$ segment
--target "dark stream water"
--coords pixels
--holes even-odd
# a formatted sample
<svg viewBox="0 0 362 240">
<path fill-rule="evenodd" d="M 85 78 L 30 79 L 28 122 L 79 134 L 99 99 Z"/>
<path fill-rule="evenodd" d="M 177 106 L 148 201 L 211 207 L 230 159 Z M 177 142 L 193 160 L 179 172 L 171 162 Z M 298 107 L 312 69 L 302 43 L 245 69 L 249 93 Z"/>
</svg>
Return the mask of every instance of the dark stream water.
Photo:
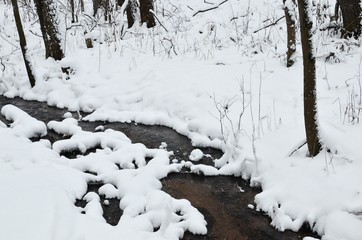
<svg viewBox="0 0 362 240">
<path fill-rule="evenodd" d="M 286 231 L 281 233 L 270 226 L 271 218 L 247 206 L 254 203 L 254 196 L 261 190 L 250 187 L 248 182 L 239 178 L 227 176 L 206 177 L 185 172 L 181 173 L 172 173 L 162 180 L 164 191 L 176 198 L 186 198 L 204 215 L 208 223 L 208 234 L 203 236 L 199 235 L 194 235 L 188 232 L 184 235 L 183 240 L 196 240 L 200 239 L 217 240 L 265 240 L 287 240 L 302 239 L 306 236 L 318 237 L 305 226 L 298 232 Z M 174 158 L 187 160 L 189 154 L 194 149 L 189 139 L 166 127 L 158 126 L 149 126 L 131 123 L 85 122 L 80 120 L 79 124 L 84 130 L 92 131 L 101 124 L 105 129 L 109 128 L 123 132 L 134 142 L 139 142 L 150 148 L 158 148 L 162 142 L 166 142 L 168 151 L 174 151 Z M 66 113 L 67 109 L 58 109 L 36 101 L 25 101 L 19 98 L 11 99 L 0 96 L 0 108 L 7 104 L 13 104 L 37 119 L 47 123 L 52 120 L 62 120 L 62 116 Z M 103 204 L 104 217 L 109 224 L 116 225 L 122 214 L 118 199 L 107 199 L 101 195 L 102 203 L 106 199 L 108 204 Z M 220 150 L 209 148 L 200 148 L 205 154 L 209 154 L 214 158 L 218 158 L 223 155 Z M 97 192 L 102 183 L 89 183 L 87 192 Z M 52 142 L 63 137 L 49 131 L 47 138 Z M 212 164 L 212 159 L 205 156 L 201 162 L 207 164 Z M 76 206 L 85 206 L 86 202 L 78 199 Z M 79 153 L 67 153 L 69 158 Z M 0 121 L 7 122 L 0 113 Z M 242 193 L 239 188 L 244 189 Z"/>
</svg>

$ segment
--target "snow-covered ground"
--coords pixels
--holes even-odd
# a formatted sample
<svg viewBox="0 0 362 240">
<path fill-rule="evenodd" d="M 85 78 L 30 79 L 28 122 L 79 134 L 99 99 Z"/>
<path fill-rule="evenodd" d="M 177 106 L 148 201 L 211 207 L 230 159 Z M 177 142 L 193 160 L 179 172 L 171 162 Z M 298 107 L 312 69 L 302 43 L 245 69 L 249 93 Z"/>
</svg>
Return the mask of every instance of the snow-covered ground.
<svg viewBox="0 0 362 240">
<path fill-rule="evenodd" d="M 97 27 L 90 33 L 94 40 L 94 49 L 86 49 L 82 32 L 72 28 L 68 32 L 64 46 L 66 58 L 60 62 L 43 59 L 43 49 L 40 38 L 28 32 L 30 55 L 37 78 L 37 85 L 30 90 L 16 42 L 11 42 L 16 33 L 10 8 L 0 3 L 1 36 L 0 41 L 0 56 L 5 67 L 0 73 L 0 92 L 7 97 L 21 96 L 26 99 L 35 99 L 62 108 L 94 112 L 84 119 L 91 121 L 102 120 L 166 125 L 189 137 L 195 146 L 210 146 L 222 149 L 226 154 L 216 161 L 214 167 L 187 163 L 191 170 L 209 175 L 226 174 L 251 179 L 252 184 L 260 185 L 264 191 L 255 197 L 257 208 L 266 212 L 272 219 L 271 224 L 281 231 L 287 229 L 298 230 L 305 221 L 325 240 L 362 239 L 362 127 L 359 123 L 361 103 L 361 73 L 362 51 L 356 46 L 360 41 L 348 42 L 325 32 L 316 31 L 315 42 L 317 61 L 318 116 L 320 135 L 325 148 L 316 158 L 307 158 L 305 146 L 299 148 L 305 140 L 303 113 L 301 52 L 298 44 L 295 65 L 289 69 L 285 67 L 286 36 L 285 21 L 281 19 L 277 24 L 253 33 L 283 16 L 281 1 L 274 0 L 268 1 L 229 0 L 215 10 L 194 15 L 198 9 L 206 9 L 210 5 L 202 1 L 157 1 L 156 12 L 167 31 L 161 25 L 152 30 L 137 26 L 121 34 L 119 25 L 111 30 L 103 25 Z M 178 169 L 178 165 L 168 165 L 169 155 L 163 150 L 151 150 L 128 141 L 126 137 L 108 131 L 100 134 L 84 132 L 76 124 L 76 120 L 69 118 L 60 123 L 49 123 L 48 127 L 73 137 L 68 140 L 50 146 L 46 141 L 31 143 L 26 137 L 45 134 L 44 124 L 30 117 L 25 120 L 21 112 L 11 106 L 2 108 L 2 114 L 15 121 L 11 128 L 1 127 L 0 149 L 0 187 L 2 194 L 0 212 L 0 239 L 22 239 L 21 232 L 16 228 L 28 228 L 28 236 L 33 235 L 40 239 L 53 239 L 55 235 L 61 239 L 95 239 L 101 236 L 125 236 L 132 233 L 132 239 L 177 239 L 187 229 L 197 233 L 206 232 L 204 218 L 186 201 L 174 199 L 160 191 L 159 179 Z M 96 170 L 102 173 L 99 180 L 112 184 L 104 191 L 122 198 L 122 208 L 128 208 L 129 214 L 122 218 L 116 229 L 102 223 L 98 206 L 89 195 L 89 210 L 85 216 L 74 210 L 73 201 L 84 194 L 88 176 L 76 170 Z M 95 144 L 101 144 L 103 150 L 96 153 L 102 155 L 106 161 L 101 163 L 91 155 L 73 163 L 57 154 L 64 148 L 86 149 Z M 139 169 L 130 169 L 119 174 L 115 169 L 114 163 L 125 164 L 125 169 L 140 154 Z M 60 66 L 70 66 L 74 71 L 68 80 L 60 70 Z M 38 25 L 26 22 L 26 29 L 39 33 Z M 174 213 L 181 209 L 188 216 L 182 222 Z M 325 59 L 331 52 L 339 59 L 335 62 Z M 152 226 L 162 226 L 160 233 L 152 234 Z M 148 165 L 144 163 L 144 156 L 154 157 Z M 61 235 L 65 224 L 73 229 Z M 123 185 L 128 179 L 138 187 Z M 196 152 L 189 157 L 195 161 L 200 153 Z M 41 221 L 49 227 L 36 228 Z M 156 204 L 162 200 L 168 202 L 166 206 Z M 84 229 L 93 229 L 89 234 Z M 21 222 L 13 223 L 20 218 Z"/>
</svg>

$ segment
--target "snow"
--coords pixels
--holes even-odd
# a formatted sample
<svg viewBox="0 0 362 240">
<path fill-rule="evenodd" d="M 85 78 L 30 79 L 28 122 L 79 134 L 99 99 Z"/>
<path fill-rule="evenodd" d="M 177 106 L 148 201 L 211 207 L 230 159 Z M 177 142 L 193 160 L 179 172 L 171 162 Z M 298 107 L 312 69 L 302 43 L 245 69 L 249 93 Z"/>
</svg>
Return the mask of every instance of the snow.
<svg viewBox="0 0 362 240">
<path fill-rule="evenodd" d="M 177 171 L 181 168 L 180 164 L 169 164 L 169 153 L 162 149 L 147 149 L 144 145 L 131 143 L 129 139 L 122 133 L 109 129 L 103 132 L 92 133 L 84 131 L 77 125 L 77 121 L 72 118 L 67 118 L 60 122 L 52 121 L 47 125 L 59 133 L 72 136 L 67 140 L 60 140 L 51 145 L 40 142 L 32 142 L 26 137 L 17 135 L 16 128 L 1 128 L 0 161 L 1 181 L 0 190 L 6 197 L 0 199 L 0 205 L 7 208 L 0 208 L 1 229 L 0 238 L 5 239 L 25 239 L 31 236 L 40 239 L 79 239 L 80 235 L 87 239 L 95 239 L 101 235 L 110 237 L 114 231 L 118 233 L 110 239 L 120 236 L 135 239 L 153 238 L 162 239 L 177 239 L 187 230 L 197 234 L 206 234 L 206 223 L 203 216 L 186 200 L 177 200 L 160 190 L 161 186 L 159 179 L 164 177 L 170 172 Z M 90 192 L 85 195 L 88 181 L 95 181 L 104 183 L 98 193 L 109 198 L 121 198 L 120 208 L 124 211 L 116 229 L 110 230 L 105 221 L 99 195 L 94 192 Z M 74 141 L 81 145 L 88 147 L 94 143 L 99 143 L 102 149 L 88 155 L 78 157 L 76 161 L 65 157 L 59 157 L 58 153 L 64 149 L 74 148 L 72 144 L 59 144 L 65 141 Z M 75 199 L 84 199 L 87 203 L 85 207 L 77 210 L 74 205 Z M 153 233 L 153 228 L 160 226 L 162 231 Z M 182 212 L 182 218 L 176 217 L 175 212 Z M 146 166 L 145 160 L 146 156 L 152 158 Z M 86 174 L 86 170 L 94 172 L 97 176 Z M 119 163 L 122 169 L 118 169 L 115 163 Z M 133 164 L 134 159 L 138 169 Z M 67 231 L 62 230 L 65 226 Z M 35 225 L 30 223 L 36 221 Z"/>
<path fill-rule="evenodd" d="M 203 152 L 199 149 L 194 149 L 190 154 L 189 159 L 192 161 L 198 161 L 204 156 Z"/>
<path fill-rule="evenodd" d="M 248 208 L 253 209 L 255 208 L 253 204 L 248 204 Z"/>
<path fill-rule="evenodd" d="M 6 105 L 1 108 L 1 114 L 5 116 L 6 119 L 12 122 L 11 126 L 10 127 L 14 129 L 14 132 L 16 135 L 23 136 L 30 138 L 35 137 L 39 137 L 43 136 L 47 134 L 46 125 L 42 122 L 30 116 L 25 112 L 18 108 L 12 105 Z"/>
<path fill-rule="evenodd" d="M 20 52 L 17 48 L 15 27 L 9 6 L 0 1 L 0 58 L 5 67 L 0 66 L 0 93 L 8 97 L 20 96 L 25 99 L 43 101 L 53 106 L 79 112 L 74 116 L 68 111 L 61 122 L 53 121 L 45 124 L 12 105 L 3 106 L 0 113 L 11 122 L 9 127 L 0 120 L 0 190 L 5 197 L 0 199 L 0 239 L 180 239 L 186 230 L 200 234 L 206 234 L 206 220 L 187 200 L 174 198 L 162 191 L 160 179 L 186 166 L 194 173 L 208 175 L 232 175 L 249 179 L 252 185 L 260 186 L 262 191 L 249 206 L 267 213 L 271 218 L 271 224 L 280 231 L 289 229 L 297 231 L 305 222 L 325 240 L 362 240 L 362 185 L 362 149 L 359 145 L 362 141 L 360 73 L 362 51 L 358 46 L 361 40 L 342 40 L 316 28 L 314 41 L 317 71 L 318 116 L 320 136 L 325 149 L 313 159 L 307 157 L 303 119 L 302 75 L 303 71 L 300 44 L 296 46 L 295 66 L 285 68 L 286 33 L 284 20 L 269 28 L 253 33 L 283 15 L 282 2 L 277 0 L 267 1 L 230 0 L 215 10 L 191 16 L 199 10 L 209 8 L 210 4 L 200 1 L 169 1 L 163 2 L 164 16 L 158 8 L 156 13 L 168 31 L 159 26 L 152 30 L 137 26 L 113 37 L 112 31 L 121 32 L 120 25 L 111 30 L 101 23 L 86 34 L 94 39 L 94 49 L 86 49 L 84 45 L 84 32 L 71 27 L 66 33 L 65 58 L 60 62 L 43 59 L 43 45 L 35 35 L 27 34 L 31 63 L 36 71 L 37 85 L 31 89 L 27 81 Z M 188 137 L 195 147 L 217 147 L 225 152 L 223 157 L 214 161 L 214 166 L 201 165 L 197 162 L 204 154 L 197 148 L 189 156 L 190 161 L 170 161 L 171 153 L 167 151 L 167 143 L 162 143 L 158 149 L 149 149 L 140 143 L 133 143 L 122 133 L 99 126 L 95 133 L 82 130 L 77 121 L 82 118 L 87 121 L 115 121 L 167 126 Z M 119 198 L 124 214 L 116 227 L 109 226 L 103 219 L 99 195 L 90 192 L 83 198 L 87 203 L 84 214 L 74 206 L 75 199 L 82 198 L 90 181 L 104 183 L 98 192 L 110 198 Z M 31 142 L 29 138 L 41 137 L 47 133 L 47 128 L 70 138 L 51 143 L 46 140 Z M 60 155 L 64 152 L 77 150 L 84 153 L 93 148 L 97 151 L 72 159 Z M 24 28 L 39 34 L 38 24 L 24 20 Z M 68 78 L 60 71 L 60 66 L 70 66 L 74 71 Z M 329 53 L 334 53 L 341 62 L 325 61 Z M 86 1 L 86 11 L 91 11 L 91 1 Z M 83 118 L 79 111 L 93 112 Z M 85 171 L 95 172 L 97 176 L 85 173 Z M 335 2 L 330 0 L 329 11 Z M 147 163 L 146 158 L 153 159 Z"/>
</svg>

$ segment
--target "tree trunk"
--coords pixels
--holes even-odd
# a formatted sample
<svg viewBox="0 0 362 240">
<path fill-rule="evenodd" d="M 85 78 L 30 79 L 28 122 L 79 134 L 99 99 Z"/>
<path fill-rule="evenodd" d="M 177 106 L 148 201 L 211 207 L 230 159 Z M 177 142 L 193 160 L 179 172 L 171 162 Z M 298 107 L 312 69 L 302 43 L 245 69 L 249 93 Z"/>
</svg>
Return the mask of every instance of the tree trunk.
<svg viewBox="0 0 362 240">
<path fill-rule="evenodd" d="M 343 22 L 342 37 L 346 38 L 353 37 L 358 38 L 361 34 L 361 4 L 360 6 L 361 1 L 359 0 L 339 0 L 338 2 L 340 6 L 341 9 Z"/>
<path fill-rule="evenodd" d="M 295 20 L 292 14 L 291 15 L 292 7 L 291 9 L 292 5 L 294 8 L 295 4 L 295 0 L 283 0 L 284 6 L 284 11 L 286 20 L 287 30 L 287 68 L 291 67 L 294 63 L 294 61 L 293 57 L 296 51 L 296 35 Z"/>
<path fill-rule="evenodd" d="M 56 9 L 53 0 L 34 0 L 34 1 L 39 18 L 40 25 L 42 34 L 44 41 L 46 52 L 46 58 L 51 57 L 57 60 L 61 60 L 64 56 L 60 43 L 60 38 L 58 28 L 57 30 L 58 24 L 58 20 L 56 14 Z"/>
<path fill-rule="evenodd" d="M 76 22 L 75 15 L 75 5 L 74 0 L 69 0 L 70 5 L 71 9 L 71 10 L 72 21 L 70 22 L 75 23 Z"/>
<path fill-rule="evenodd" d="M 339 20 L 339 11 L 340 5 L 339 1 L 341 0 L 336 0 L 335 6 L 334 9 L 334 20 L 337 21 Z"/>
<path fill-rule="evenodd" d="M 309 0 L 298 0 L 298 6 L 300 21 L 300 25 L 302 48 L 303 55 L 304 75 L 304 115 L 306 136 L 308 149 L 310 156 L 315 156 L 321 151 L 321 146 L 318 135 L 317 119 L 316 98 L 316 76 L 315 61 L 315 57 L 313 53 L 312 26 L 313 26 L 312 21 L 309 17 L 310 8 L 309 7 Z"/>
<path fill-rule="evenodd" d="M 102 3 L 104 10 L 104 19 L 107 23 L 107 21 L 111 22 L 110 13 L 110 11 L 109 0 L 103 0 Z"/>
<path fill-rule="evenodd" d="M 17 28 L 19 36 L 20 44 L 21 49 L 25 65 L 27 73 L 31 87 L 34 87 L 35 85 L 35 78 L 31 69 L 30 63 L 29 62 L 27 58 L 27 44 L 23 28 L 18 7 L 17 0 L 12 0 L 13 10 Z"/>
<path fill-rule="evenodd" d="M 101 0 L 93 0 L 93 15 L 94 17 L 97 13 L 97 12 L 101 5 Z"/>
<path fill-rule="evenodd" d="M 80 4 L 81 12 L 83 13 L 85 11 L 84 6 L 84 0 L 80 0 Z"/>
<path fill-rule="evenodd" d="M 131 28 L 134 24 L 136 22 L 137 10 L 137 1 L 135 0 L 129 0 L 127 5 L 126 10 L 127 16 L 128 28 Z"/>
<path fill-rule="evenodd" d="M 151 28 L 155 26 L 156 25 L 154 15 L 150 12 L 154 10 L 154 7 L 153 0 L 140 0 L 140 7 L 141 23 L 146 23 L 147 28 Z"/>
</svg>

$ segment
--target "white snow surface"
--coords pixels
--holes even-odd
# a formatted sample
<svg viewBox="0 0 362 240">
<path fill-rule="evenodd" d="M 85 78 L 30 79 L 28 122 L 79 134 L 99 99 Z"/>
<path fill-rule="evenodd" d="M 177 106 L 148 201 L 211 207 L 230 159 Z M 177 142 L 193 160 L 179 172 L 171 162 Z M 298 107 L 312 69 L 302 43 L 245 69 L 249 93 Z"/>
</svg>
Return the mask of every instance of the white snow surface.
<svg viewBox="0 0 362 240">
<path fill-rule="evenodd" d="M 204 156 L 203 152 L 199 149 L 195 149 L 190 153 L 189 158 L 192 161 L 198 161 Z"/>
<path fill-rule="evenodd" d="M 29 138 L 36 137 L 41 137 L 47 134 L 47 130 L 46 125 L 42 122 L 32 117 L 22 110 L 12 105 L 6 105 L 1 108 L 1 114 L 5 116 L 6 119 L 12 122 L 11 126 L 9 127 L 13 128 L 15 134 L 20 136 L 24 136 Z"/>
<path fill-rule="evenodd" d="M 66 58 L 59 62 L 43 58 L 43 46 L 34 34 L 27 34 L 32 66 L 36 69 L 37 84 L 32 90 L 28 84 L 20 53 L 6 37 L 16 38 L 16 30 L 9 7 L 0 2 L 0 27 L 7 35 L 0 39 L 0 53 L 7 68 L 0 71 L 0 93 L 9 97 L 19 96 L 25 99 L 42 101 L 57 107 L 94 112 L 83 119 L 91 121 L 102 120 L 165 125 L 190 138 L 195 147 L 217 147 L 225 152 L 223 157 L 215 160 L 215 166 L 197 165 L 191 162 L 184 163 L 194 172 L 209 175 L 227 174 L 250 179 L 252 184 L 261 186 L 263 191 L 255 197 L 255 208 L 266 212 L 271 218 L 271 224 L 280 230 L 298 230 L 305 221 L 324 240 L 362 240 L 362 143 L 360 72 L 362 53 L 359 40 L 350 45 L 338 37 L 330 37 L 316 28 L 315 51 L 317 62 L 318 127 L 324 148 L 318 156 L 309 159 L 305 146 L 298 148 L 305 140 L 303 113 L 303 70 L 300 45 L 298 43 L 295 66 L 285 68 L 286 35 L 285 21 L 253 33 L 283 16 L 282 0 L 230 0 L 215 10 L 194 15 L 198 10 L 211 7 L 203 1 L 188 0 L 182 1 L 171 0 L 157 3 L 166 9 L 164 16 L 158 8 L 156 12 L 168 31 L 159 26 L 152 30 L 137 26 L 125 32 L 123 38 L 107 42 L 112 31 L 102 27 L 95 28 L 90 34 L 95 40 L 93 49 L 85 49 L 83 35 L 72 28 L 67 33 Z M 69 114 L 63 122 L 49 122 L 48 127 L 71 138 L 51 145 L 48 141 L 30 142 L 28 138 L 45 134 L 45 125 L 12 106 L 3 106 L 1 113 L 13 122 L 10 128 L 0 122 L 0 191 L 4 197 L 0 198 L 0 239 L 179 239 L 186 229 L 196 233 L 206 233 L 205 221 L 201 214 L 185 200 L 177 200 L 162 192 L 159 179 L 180 168 L 181 164 L 169 164 L 169 153 L 164 149 L 148 149 L 141 144 L 133 144 L 124 135 L 110 130 L 94 133 L 83 131 Z M 97 196 L 87 195 L 87 212 L 83 216 L 73 203 L 86 192 L 86 182 L 92 180 L 102 181 L 106 184 L 101 191 L 106 195 L 119 197 L 125 214 L 116 227 L 108 226 L 102 219 Z M 97 152 L 71 160 L 58 155 L 63 151 L 76 149 L 82 152 L 95 146 L 102 147 Z M 60 70 L 60 66 L 71 66 L 75 72 L 67 80 Z M 39 32 L 38 25 L 27 22 L 24 29 Z M 334 63 L 324 58 L 332 51 L 340 62 Z M 185 213 L 183 222 L 174 213 L 181 210 Z M 86 170 L 99 173 L 97 177 L 81 173 Z M 154 226 L 161 227 L 159 232 L 151 232 Z M 125 169 L 118 172 L 116 163 Z M 144 157 L 152 157 L 147 165 Z M 137 37 L 137 30 L 143 37 Z M 329 1 L 331 7 L 335 1 Z"/>
<path fill-rule="evenodd" d="M 181 168 L 180 164 L 169 164 L 169 153 L 162 149 L 147 149 L 143 144 L 134 144 L 123 134 L 109 129 L 104 132 L 91 133 L 82 130 L 77 124 L 76 119 L 68 118 L 60 122 L 51 121 L 48 126 L 59 133 L 72 135 L 70 139 L 57 141 L 51 147 L 48 141 L 32 142 L 26 137 L 17 135 L 15 128 L 0 128 L 1 143 L 0 150 L 0 190 L 3 196 L 0 200 L 0 239 L 37 239 L 41 240 L 56 239 L 161 239 L 180 239 L 186 230 L 198 234 L 206 234 L 206 223 L 202 214 L 185 199 L 175 199 L 166 193 L 160 190 L 162 186 L 159 179 L 164 178 L 170 172 L 177 172 Z M 103 212 L 98 194 L 90 192 L 85 195 L 88 181 L 95 181 L 104 183 L 98 193 L 110 198 L 119 198 L 123 214 L 118 224 L 114 227 L 107 224 L 102 216 Z M 93 153 L 73 159 L 59 157 L 58 153 L 64 150 L 72 150 L 76 147 L 83 148 L 90 148 L 99 145 L 100 149 Z M 84 209 L 75 207 L 74 203 L 76 199 L 84 199 L 87 203 Z M 86 173 L 86 171 L 95 172 L 97 176 Z M 153 233 L 153 229 L 160 227 L 159 231 Z M 146 157 L 152 159 L 146 164 Z M 116 164 L 120 166 L 120 171 Z"/>
</svg>

